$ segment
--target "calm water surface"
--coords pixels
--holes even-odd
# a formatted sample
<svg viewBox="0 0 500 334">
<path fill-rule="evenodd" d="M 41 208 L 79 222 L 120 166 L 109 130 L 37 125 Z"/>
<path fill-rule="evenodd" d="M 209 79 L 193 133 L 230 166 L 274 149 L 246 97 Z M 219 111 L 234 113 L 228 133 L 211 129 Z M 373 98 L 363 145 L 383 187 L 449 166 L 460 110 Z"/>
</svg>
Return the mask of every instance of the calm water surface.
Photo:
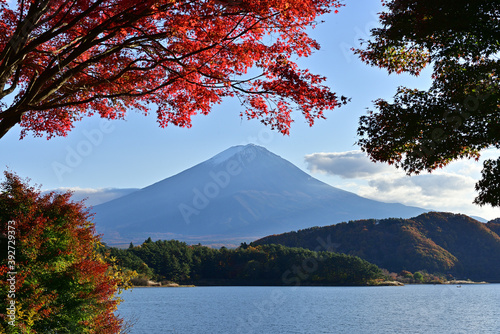
<svg viewBox="0 0 500 334">
<path fill-rule="evenodd" d="M 461 289 L 453 285 L 409 285 L 402 287 L 206 287 L 184 288 L 137 288 L 124 292 L 120 297 L 124 300 L 117 310 L 121 317 L 134 324 L 130 334 L 182 333 L 196 334 L 229 333 L 270 333 L 274 334 L 289 333 L 371 333 L 465 333 L 469 334 L 500 333 L 500 284 L 462 285 Z"/>
</svg>

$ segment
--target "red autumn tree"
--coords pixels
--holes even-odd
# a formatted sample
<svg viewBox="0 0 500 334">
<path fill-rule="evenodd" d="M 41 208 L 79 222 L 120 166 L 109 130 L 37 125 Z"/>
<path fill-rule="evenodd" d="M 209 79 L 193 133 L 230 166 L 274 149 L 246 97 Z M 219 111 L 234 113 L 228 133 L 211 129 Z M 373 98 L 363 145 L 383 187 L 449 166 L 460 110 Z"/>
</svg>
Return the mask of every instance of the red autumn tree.
<svg viewBox="0 0 500 334">
<path fill-rule="evenodd" d="M 93 225 L 89 221 L 89 215 L 84 209 L 83 204 L 70 202 L 70 194 L 41 194 L 39 190 L 30 186 L 14 174 L 6 173 L 6 180 L 1 184 L 0 203 L 0 242 L 2 255 L 0 261 L 0 333 L 89 333 L 102 334 L 120 333 L 123 321 L 113 314 L 119 301 L 115 297 L 119 284 L 124 283 L 123 278 L 119 272 L 114 271 L 96 251 L 99 240 L 95 235 Z"/>
<path fill-rule="evenodd" d="M 326 79 L 301 69 L 290 59 L 309 55 L 320 46 L 306 34 L 306 29 L 315 24 L 316 17 L 340 6 L 337 0 L 140 0 L 19 0 L 16 8 L 8 7 L 6 0 L 0 0 L 1 15 L 0 26 L 0 139 L 18 122 L 22 127 L 21 138 L 30 130 L 37 136 L 64 136 L 73 126 L 73 122 L 94 114 L 109 119 L 122 118 L 130 108 L 146 114 L 156 112 L 158 123 L 163 127 L 172 124 L 189 128 L 193 114 L 209 114 L 213 105 L 221 102 L 224 97 L 238 97 L 246 107 L 241 117 L 256 118 L 285 134 L 289 132 L 292 109 L 299 109 L 311 126 L 316 118 L 324 118 L 324 111 L 339 106 L 336 95 L 321 83 Z"/>
</svg>

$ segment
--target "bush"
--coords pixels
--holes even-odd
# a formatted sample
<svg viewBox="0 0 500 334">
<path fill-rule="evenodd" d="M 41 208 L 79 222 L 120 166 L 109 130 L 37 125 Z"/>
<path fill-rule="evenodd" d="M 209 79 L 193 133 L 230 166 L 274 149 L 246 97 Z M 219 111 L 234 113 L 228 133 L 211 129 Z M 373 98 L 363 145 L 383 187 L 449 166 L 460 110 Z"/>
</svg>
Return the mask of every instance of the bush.
<svg viewBox="0 0 500 334">
<path fill-rule="evenodd" d="M 123 322 L 113 313 L 119 301 L 115 297 L 120 285 L 126 283 L 121 274 L 115 270 L 97 250 L 100 242 L 96 235 L 88 213 L 82 203 L 70 202 L 70 193 L 61 194 L 51 193 L 42 195 L 40 191 L 30 186 L 14 174 L 5 172 L 6 181 L 1 184 L 0 205 L 0 234 L 7 235 L 11 252 L 11 258 L 0 260 L 0 295 L 8 297 L 0 299 L 0 312 L 4 312 L 14 300 L 16 309 L 12 310 L 9 318 L 6 314 L 0 314 L 0 333 L 85 333 L 106 334 L 119 333 Z M 14 276 L 8 272 L 17 272 Z"/>
</svg>

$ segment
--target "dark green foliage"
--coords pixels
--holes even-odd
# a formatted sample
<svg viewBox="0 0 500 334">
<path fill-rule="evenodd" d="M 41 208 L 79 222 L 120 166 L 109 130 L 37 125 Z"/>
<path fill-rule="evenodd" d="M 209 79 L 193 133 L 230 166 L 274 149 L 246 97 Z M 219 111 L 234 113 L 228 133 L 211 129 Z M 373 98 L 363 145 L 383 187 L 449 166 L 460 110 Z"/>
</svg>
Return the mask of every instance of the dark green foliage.
<svg viewBox="0 0 500 334">
<path fill-rule="evenodd" d="M 477 158 L 482 150 L 491 147 L 500 148 L 500 88 L 498 75 L 500 44 L 499 22 L 500 4 L 499 0 L 418 0 L 394 0 L 386 2 L 386 12 L 380 14 L 381 26 L 372 30 L 372 37 L 358 53 L 363 61 L 371 65 L 385 68 L 390 72 L 407 72 L 417 76 L 425 66 L 433 66 L 433 83 L 428 91 L 399 87 L 393 102 L 380 99 L 374 102 L 378 111 L 361 118 L 358 133 L 361 137 L 359 143 L 373 160 L 392 163 L 402 168 L 409 174 L 435 170 L 459 158 Z M 500 192 L 498 187 L 500 175 L 500 159 L 485 162 L 481 180 L 475 185 L 479 194 L 474 203 L 500 206 Z"/>
<path fill-rule="evenodd" d="M 280 244 L 290 247 L 303 247 L 309 249 L 316 249 L 320 243 L 326 243 L 337 252 L 358 256 L 370 262 L 394 272 L 425 270 L 430 273 L 451 273 L 457 277 L 471 278 L 475 280 L 500 281 L 500 238 L 496 233 L 489 229 L 488 225 L 495 227 L 494 223 L 484 224 L 466 216 L 447 213 L 440 213 L 432 212 L 410 219 L 363 220 L 318 228 L 314 228 L 267 237 L 253 242 L 252 246 L 267 244 Z"/>
<path fill-rule="evenodd" d="M 254 247 L 245 244 L 237 249 L 214 249 L 198 245 L 193 246 L 174 240 L 168 241 L 147 241 L 141 245 L 123 250 L 111 248 L 109 253 L 116 258 L 118 266 L 138 271 L 142 268 L 151 269 L 155 274 L 141 272 L 147 276 L 159 280 L 173 281 L 182 284 L 213 285 L 359 285 L 366 284 L 370 281 L 381 277 L 381 270 L 376 266 L 357 257 L 329 252 L 316 252 L 301 248 L 291 248 L 280 245 L 265 245 Z"/>
<path fill-rule="evenodd" d="M 482 175 L 482 179 L 476 183 L 475 189 L 479 192 L 479 194 L 474 202 L 482 206 L 487 203 L 500 208 L 500 157 L 497 161 L 490 160 L 486 160 L 483 165 Z M 500 124 L 497 119 L 497 127 L 499 127 L 496 131 L 500 131 Z"/>
<path fill-rule="evenodd" d="M 147 266 L 141 259 L 131 252 L 127 251 L 129 250 L 114 248 L 107 248 L 105 253 L 109 258 L 116 259 L 116 262 L 120 264 L 121 267 L 136 271 L 139 275 L 147 277 L 151 277 L 154 273 L 152 269 Z"/>
</svg>

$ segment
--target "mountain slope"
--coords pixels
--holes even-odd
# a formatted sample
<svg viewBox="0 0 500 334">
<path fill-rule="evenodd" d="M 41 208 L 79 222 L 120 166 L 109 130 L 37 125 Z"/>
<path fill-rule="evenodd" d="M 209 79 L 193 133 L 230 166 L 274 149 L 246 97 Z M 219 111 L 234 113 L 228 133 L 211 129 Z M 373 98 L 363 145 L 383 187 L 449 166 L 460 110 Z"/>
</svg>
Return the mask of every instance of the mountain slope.
<svg viewBox="0 0 500 334">
<path fill-rule="evenodd" d="M 500 237 L 483 223 L 466 216 L 448 213 L 431 212 L 409 219 L 363 220 L 275 235 L 255 241 L 253 245 L 270 244 L 279 244 L 291 247 L 301 247 L 313 249 L 326 240 L 335 251 L 360 257 L 379 266 L 395 272 L 406 270 L 412 271 L 425 270 L 429 272 L 450 273 L 459 277 L 465 277 L 477 280 L 500 281 Z"/>
<path fill-rule="evenodd" d="M 250 241 L 268 234 L 320 225 L 328 225 L 353 219 L 397 217 L 412 217 L 427 210 L 396 204 L 390 204 L 366 199 L 349 192 L 332 187 L 312 177 L 284 159 L 259 146 L 248 145 L 232 147 L 208 160 L 182 172 L 131 194 L 94 207 L 97 231 L 104 234 L 104 240 L 110 244 L 141 242 L 147 238 L 176 239 L 191 242 L 235 242 Z"/>
<path fill-rule="evenodd" d="M 500 236 L 500 218 L 496 218 L 496 219 L 489 221 L 486 225 L 489 229 L 496 233 Z"/>
</svg>

